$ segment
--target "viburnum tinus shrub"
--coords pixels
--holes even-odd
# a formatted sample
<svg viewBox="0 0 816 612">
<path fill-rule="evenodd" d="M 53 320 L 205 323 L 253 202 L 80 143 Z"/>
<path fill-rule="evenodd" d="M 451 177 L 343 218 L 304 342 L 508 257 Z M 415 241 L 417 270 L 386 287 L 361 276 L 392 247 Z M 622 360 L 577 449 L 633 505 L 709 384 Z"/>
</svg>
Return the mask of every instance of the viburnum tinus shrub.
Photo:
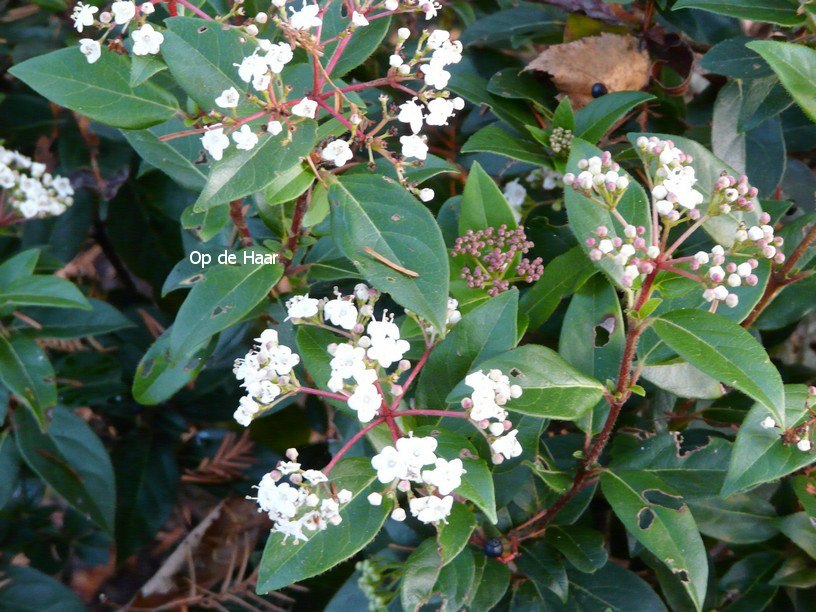
<svg viewBox="0 0 816 612">
<path fill-rule="evenodd" d="M 813 210 L 814 23 L 811 5 L 773 2 L 510 3 L 415 0 L 292 0 L 217 2 L 119 0 L 12 12 L 5 124 L 17 123 L 1 149 L 0 377 L 7 392 L 0 414 L 0 608 L 109 606 L 143 609 L 208 608 L 555 610 L 807 610 L 816 591 L 815 364 L 812 345 L 816 215 Z"/>
</svg>

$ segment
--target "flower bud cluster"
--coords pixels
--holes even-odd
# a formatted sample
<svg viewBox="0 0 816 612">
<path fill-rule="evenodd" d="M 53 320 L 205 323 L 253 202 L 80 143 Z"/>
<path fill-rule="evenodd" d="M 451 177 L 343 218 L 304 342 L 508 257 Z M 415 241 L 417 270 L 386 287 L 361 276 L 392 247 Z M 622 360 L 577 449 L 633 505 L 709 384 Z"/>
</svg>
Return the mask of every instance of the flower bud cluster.
<svg viewBox="0 0 816 612">
<path fill-rule="evenodd" d="M 393 446 L 385 446 L 371 461 L 371 465 L 377 472 L 377 478 L 380 483 L 389 485 L 388 489 L 382 493 L 376 492 L 369 494 L 368 501 L 373 505 L 380 505 L 384 496 L 392 496 L 396 501 L 397 491 L 407 493 L 409 510 L 413 516 L 423 523 L 434 523 L 445 522 L 451 511 L 453 500 L 452 492 L 461 485 L 462 475 L 466 473 L 461 459 L 456 458 L 449 461 L 436 455 L 437 441 L 434 437 L 415 437 L 411 433 L 406 437 L 399 438 Z M 398 521 L 404 520 L 406 516 L 405 512 L 398 504 L 391 514 L 391 518 Z M 428 495 L 419 495 L 412 491 L 412 483 L 422 486 Z M 425 467 L 433 466 L 430 470 Z"/>
<path fill-rule="evenodd" d="M 624 238 L 610 236 L 610 229 L 605 226 L 599 226 L 595 231 L 596 237 L 586 238 L 586 244 L 590 247 L 589 256 L 593 261 L 599 261 L 604 258 L 612 259 L 615 263 L 623 268 L 622 284 L 626 287 L 631 287 L 638 277 L 647 275 L 653 271 L 655 266 L 654 261 L 660 254 L 660 248 L 654 245 L 648 245 L 643 237 L 646 227 L 629 225 L 624 228 Z"/>
<path fill-rule="evenodd" d="M 566 156 L 570 151 L 573 139 L 573 131 L 562 127 L 555 127 L 549 137 L 550 148 L 557 155 Z"/>
<path fill-rule="evenodd" d="M 610 151 L 606 151 L 599 156 L 579 160 L 577 164 L 578 168 L 581 172 L 577 175 L 570 173 L 565 174 L 563 180 L 566 185 L 587 196 L 600 198 L 600 203 L 610 208 L 614 208 L 629 185 L 629 178 L 621 172 L 620 164 L 613 162 Z"/>
<path fill-rule="evenodd" d="M 748 228 L 742 221 L 737 231 L 734 249 L 741 252 L 752 251 L 758 256 L 772 260 L 779 265 L 785 261 L 785 256 L 781 249 L 784 243 L 783 237 L 774 235 L 774 230 L 770 223 L 770 214 L 763 212 L 759 219 L 760 225 Z"/>
<path fill-rule="evenodd" d="M 527 253 L 535 244 L 527 239 L 522 226 L 512 230 L 503 225 L 497 229 L 492 227 L 479 231 L 468 230 L 466 234 L 457 238 L 451 256 L 465 256 L 473 258 L 477 264 L 472 268 L 468 266 L 462 266 L 461 276 L 470 288 L 487 289 L 488 295 L 493 296 L 510 289 L 511 283 L 518 281 L 533 282 L 539 279 L 543 271 L 543 265 L 541 257 L 531 260 L 520 256 Z M 514 268 L 515 276 L 508 278 L 506 273 Z"/>
<path fill-rule="evenodd" d="M 749 185 L 747 176 L 743 175 L 736 178 L 723 172 L 719 179 L 714 184 L 711 203 L 709 207 L 709 214 L 727 214 L 733 211 L 741 211 L 752 212 L 755 207 L 751 199 L 757 197 L 758 189 Z"/>
<path fill-rule="evenodd" d="M 272 531 L 283 534 L 283 545 L 290 536 L 295 543 L 309 539 L 305 532 L 319 532 L 331 525 L 341 524 L 340 506 L 352 501 L 353 493 L 345 488 L 334 494 L 327 485 L 328 479 L 323 472 L 312 469 L 304 470 L 297 461 L 298 455 L 296 449 L 288 449 L 287 454 L 288 461 L 280 461 L 275 469 L 264 475 L 257 487 L 257 497 L 247 497 L 258 502 L 260 512 L 266 512 L 273 523 Z"/>
<path fill-rule="evenodd" d="M 715 245 L 710 252 L 700 251 L 695 254 L 689 266 L 693 270 L 700 270 L 706 266 L 702 279 L 704 285 L 703 298 L 708 302 L 723 302 L 730 307 L 736 307 L 739 302 L 738 296 L 728 290 L 743 285 L 753 286 L 758 283 L 758 277 L 753 273 L 759 263 L 755 258 L 738 264 L 732 261 L 726 264 L 725 249 L 720 245 Z"/>
<path fill-rule="evenodd" d="M 233 416 L 238 423 L 248 427 L 252 420 L 270 407 L 279 397 L 296 389 L 299 385 L 292 369 L 300 362 L 300 357 L 287 346 L 279 344 L 277 331 L 266 328 L 255 341 L 259 343 L 242 358 L 235 361 L 233 372 L 247 393 L 239 402 L 239 406 Z"/>
<path fill-rule="evenodd" d="M 523 449 L 517 439 L 518 430 L 512 428 L 512 424 L 508 419 L 509 415 L 505 407 L 511 400 L 521 397 L 523 390 L 519 385 L 511 384 L 509 378 L 497 369 L 492 369 L 486 375 L 481 369 L 470 374 L 465 379 L 465 384 L 473 389 L 472 395 L 462 400 L 462 406 L 486 437 L 490 445 L 493 462 L 497 464 L 520 455 Z"/>
<path fill-rule="evenodd" d="M 359 573 L 359 577 L 357 583 L 358 587 L 368 600 L 369 604 L 368 609 L 372 612 L 378 612 L 386 608 L 387 604 L 394 598 L 394 592 L 387 589 L 385 584 L 387 579 L 385 568 L 381 571 L 379 564 L 369 558 L 356 563 L 355 568 Z"/>
<path fill-rule="evenodd" d="M 20 153 L 0 146 L 0 188 L 3 194 L 2 205 L 0 209 L 0 222 L 6 223 L 14 219 L 7 219 L 9 213 L 3 209 L 7 206 L 12 209 L 11 217 L 19 216 L 25 219 L 42 218 L 63 214 L 73 203 L 74 190 L 68 178 L 46 172 L 46 164 L 39 163 Z"/>
</svg>

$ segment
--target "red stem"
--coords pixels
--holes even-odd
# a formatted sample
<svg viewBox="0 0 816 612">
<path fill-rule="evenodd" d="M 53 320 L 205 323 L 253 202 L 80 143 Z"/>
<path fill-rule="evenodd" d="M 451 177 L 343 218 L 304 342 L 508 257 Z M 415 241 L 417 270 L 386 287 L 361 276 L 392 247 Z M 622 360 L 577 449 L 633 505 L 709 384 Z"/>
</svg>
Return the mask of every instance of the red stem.
<svg viewBox="0 0 816 612">
<path fill-rule="evenodd" d="M 174 6 L 176 2 L 183 5 L 190 10 L 195 14 L 205 19 L 210 21 L 214 21 L 214 18 L 210 16 L 206 13 L 186 0 L 168 0 L 169 4 Z"/>
<path fill-rule="evenodd" d="M 347 402 L 348 397 L 338 394 L 330 392 L 312 388 L 306 387 L 299 387 L 298 391 L 307 394 L 319 396 L 344 402 Z"/>
<path fill-rule="evenodd" d="M 346 443 L 332 459 L 322 471 L 327 475 L 336 464 L 354 444 L 375 427 L 385 422 L 385 417 L 381 417 L 371 422 L 364 427 L 351 438 Z"/>
<path fill-rule="evenodd" d="M 332 107 L 328 105 L 318 96 L 315 100 L 319 106 L 326 110 L 346 127 L 346 129 L 351 130 L 353 125 L 344 117 L 335 111 Z"/>
<path fill-rule="evenodd" d="M 435 416 L 445 417 L 468 418 L 467 413 L 462 412 L 438 410 L 412 409 L 411 410 L 399 411 L 390 412 L 392 416 Z"/>
</svg>

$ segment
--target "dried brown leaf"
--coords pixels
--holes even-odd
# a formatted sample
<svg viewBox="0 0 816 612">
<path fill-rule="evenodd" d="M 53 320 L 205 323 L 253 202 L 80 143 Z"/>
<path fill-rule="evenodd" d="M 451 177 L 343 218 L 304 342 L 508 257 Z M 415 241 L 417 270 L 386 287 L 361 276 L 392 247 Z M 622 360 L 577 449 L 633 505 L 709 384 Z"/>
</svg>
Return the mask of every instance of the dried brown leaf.
<svg viewBox="0 0 816 612">
<path fill-rule="evenodd" d="M 594 83 L 601 83 L 606 86 L 608 92 L 640 90 L 648 84 L 650 72 L 650 60 L 647 52 L 638 49 L 638 40 L 632 36 L 603 33 L 599 36 L 587 37 L 571 42 L 551 46 L 545 50 L 527 66 L 526 70 L 535 70 L 549 73 L 558 89 L 569 97 L 574 108 L 583 107 L 592 100 L 591 90 Z"/>
</svg>

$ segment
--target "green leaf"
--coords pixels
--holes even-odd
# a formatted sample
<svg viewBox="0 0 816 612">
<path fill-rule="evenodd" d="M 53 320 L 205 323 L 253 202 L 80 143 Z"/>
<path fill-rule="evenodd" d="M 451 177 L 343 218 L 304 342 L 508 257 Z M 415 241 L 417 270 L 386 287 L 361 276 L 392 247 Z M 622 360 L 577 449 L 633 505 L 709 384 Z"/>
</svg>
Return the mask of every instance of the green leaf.
<svg viewBox="0 0 816 612">
<path fill-rule="evenodd" d="M 3 566 L 2 572 L 3 580 L 0 584 L 0 608 L 7 610 L 49 612 L 85 612 L 87 608 L 72 590 L 54 578 L 32 567 L 13 565 Z"/>
<path fill-rule="evenodd" d="M 775 525 L 776 513 L 772 503 L 756 496 L 742 495 L 734 495 L 726 499 L 714 497 L 688 501 L 689 506 L 700 530 L 703 534 L 731 544 L 751 544 L 765 541 L 775 536 L 779 532 Z"/>
<path fill-rule="evenodd" d="M 166 91 L 150 83 L 146 83 L 132 88 L 128 81 L 130 66 L 128 58 L 103 48 L 101 56 L 94 64 L 89 64 L 77 45 L 34 57 L 12 67 L 9 72 L 52 102 L 105 124 L 126 129 L 141 129 L 160 123 L 168 119 L 178 111 L 178 105 L 174 97 Z"/>
<path fill-rule="evenodd" d="M 237 28 L 226 28 L 216 22 L 191 17 L 173 17 L 165 20 L 164 40 L 161 46 L 162 57 L 176 82 L 205 112 L 215 108 L 215 98 L 228 88 L 234 87 L 240 92 L 246 92 L 248 85 L 238 77 L 238 68 L 233 64 L 239 64 L 257 48 L 253 42 L 241 43 L 244 34 Z M 245 116 L 259 109 L 242 95 L 235 112 L 240 116 Z"/>
<path fill-rule="evenodd" d="M 543 346 L 528 344 L 484 361 L 471 370 L 483 370 L 498 369 L 510 378 L 511 384 L 519 384 L 523 390 L 521 397 L 509 401 L 505 407 L 511 411 L 538 417 L 565 420 L 575 420 L 599 401 L 603 394 L 603 386 L 597 381 L 582 374 L 566 362 L 555 352 Z M 471 390 L 462 380 L 447 399 L 448 403 L 456 402 L 469 395 Z"/>
<path fill-rule="evenodd" d="M 811 517 L 816 517 L 816 475 L 811 474 L 807 476 L 803 475 L 794 476 L 791 480 L 792 485 L 797 497 L 805 510 Z"/>
<path fill-rule="evenodd" d="M 799 14 L 797 10 L 799 5 L 791 0 L 680 0 L 673 5 L 672 10 L 678 10 L 686 8 L 699 9 L 730 17 L 755 21 L 762 21 L 785 26 L 794 26 L 804 22 L 804 16 Z"/>
<path fill-rule="evenodd" d="M 488 82 L 487 89 L 490 93 L 506 98 L 526 100 L 540 104 L 546 104 L 548 94 L 554 97 L 556 93 L 554 87 L 550 89 L 543 89 L 540 81 L 529 72 L 520 71 L 519 67 L 503 68 L 494 73 Z"/>
<path fill-rule="evenodd" d="M 708 565 L 705 548 L 692 515 L 682 498 L 661 479 L 647 472 L 631 470 L 605 471 L 600 480 L 603 493 L 618 517 L 632 535 L 674 572 L 681 575 L 685 588 L 698 611 L 702 609 L 708 581 Z"/>
<path fill-rule="evenodd" d="M 463 194 L 459 219 L 459 234 L 463 235 L 469 230 L 478 231 L 492 227 L 497 229 L 502 225 L 506 225 L 510 229 L 516 228 L 517 224 L 512 210 L 506 199 L 494 181 L 482 168 L 477 162 L 473 162 Z"/>
<path fill-rule="evenodd" d="M 586 238 L 593 236 L 596 229 L 602 225 L 608 227 L 610 239 L 623 235 L 623 226 L 607 209 L 568 186 L 565 190 L 565 202 L 571 228 L 583 250 L 588 253 L 591 247 L 586 244 Z M 651 226 L 649 202 L 643 188 L 630 176 L 630 184 L 617 205 L 617 210 L 628 223 L 637 226 L 641 225 L 648 228 L 643 236 L 647 243 L 651 240 Z M 568 171 L 576 174 L 580 172 L 577 166 L 579 160 L 601 154 L 601 151 L 586 141 L 574 138 L 567 166 Z M 623 266 L 615 264 L 611 259 L 605 258 L 594 264 L 604 271 L 613 281 L 622 287 Z"/>
<path fill-rule="evenodd" d="M 507 565 L 499 562 L 492 558 L 486 558 L 483 573 L 477 587 L 472 595 L 472 601 L 469 609 L 474 610 L 490 610 L 494 608 L 504 596 L 510 584 L 510 571 Z"/>
<path fill-rule="evenodd" d="M 554 34 L 562 32 L 565 24 L 565 17 L 563 12 L 553 7 L 537 7 L 533 8 L 521 7 L 494 12 L 468 26 L 458 39 L 465 45 L 485 45 L 509 39 L 520 35 L 533 34 L 540 35 L 548 32 Z"/>
<path fill-rule="evenodd" d="M 470 549 L 465 548 L 451 563 L 444 566 L 440 572 L 434 591 L 438 593 L 445 604 L 441 607 L 441 612 L 457 612 L 463 609 L 464 604 L 473 593 L 476 576 L 476 566 L 474 556 Z"/>
<path fill-rule="evenodd" d="M 608 556 L 605 548 L 603 535 L 599 532 L 589 528 L 572 526 L 551 526 L 546 530 L 544 541 L 561 552 L 572 565 L 581 572 L 592 573 L 600 569 L 606 565 Z"/>
<path fill-rule="evenodd" d="M 201 156 L 203 149 L 199 137 L 174 138 L 168 141 L 160 141 L 160 136 L 184 130 L 186 125 L 180 118 L 174 118 L 169 121 L 145 130 L 123 130 L 122 134 L 143 160 L 166 174 L 183 187 L 195 191 L 200 191 L 206 183 L 207 172 L 206 158 Z"/>
<path fill-rule="evenodd" d="M 194 206 L 194 211 L 201 211 L 217 205 L 236 200 L 265 189 L 286 170 L 300 163 L 300 158 L 309 154 L 316 142 L 316 123 L 311 120 L 305 120 L 299 124 L 289 143 L 283 144 L 290 135 L 285 131 L 275 137 L 265 132 L 259 136 L 259 142 L 249 151 L 236 149 L 233 145 L 225 152 L 222 160 L 213 162 L 206 184 Z"/>
<path fill-rule="evenodd" d="M 34 272 L 40 253 L 40 249 L 29 249 L 16 254 L 5 260 L 0 266 L 0 286 L 7 286 L 13 282 L 25 277 L 30 277 Z"/>
<path fill-rule="evenodd" d="M 679 397 L 703 399 L 715 399 L 721 397 L 725 392 L 718 381 L 686 362 L 682 361 L 665 365 L 651 366 L 644 367 L 641 373 L 642 377 L 662 389 Z"/>
<path fill-rule="evenodd" d="M 595 274 L 595 268 L 580 246 L 576 246 L 558 256 L 548 263 L 538 281 L 522 295 L 520 303 L 520 312 L 529 318 L 529 329 L 536 329 L 542 325 L 554 311 L 563 297 L 570 295 L 584 284 L 588 278 Z"/>
<path fill-rule="evenodd" d="M 11 431 L 4 431 L 0 436 L 0 509 L 2 509 L 11 498 L 17 487 L 19 479 L 21 460 L 14 441 Z M 3 417 L 0 421 L 5 421 L 5 415 Z"/>
<path fill-rule="evenodd" d="M 133 88 L 140 85 L 159 72 L 168 69 L 166 65 L 159 57 L 151 55 L 130 55 L 132 60 L 129 81 L 129 86 Z"/>
<path fill-rule="evenodd" d="M 137 367 L 133 381 L 132 392 L 135 400 L 144 405 L 155 405 L 163 402 L 198 375 L 216 344 L 208 337 L 199 343 L 186 348 L 181 351 L 171 351 L 171 343 L 172 325 L 151 346 L 142 358 Z"/>
<path fill-rule="evenodd" d="M 507 130 L 495 125 L 490 125 L 481 129 L 471 136 L 461 148 L 461 153 L 482 152 L 493 153 L 516 160 L 542 166 L 550 167 L 552 162 L 549 156 L 545 153 L 540 145 L 510 134 Z"/>
<path fill-rule="evenodd" d="M 532 125 L 537 124 L 535 117 L 530 111 L 527 105 L 518 100 L 504 98 L 490 93 L 487 88 L 488 81 L 480 76 L 473 65 L 466 58 L 452 70 L 452 77 L 448 85 L 449 89 L 475 106 L 490 108 L 495 116 L 514 128 L 518 132 L 524 132 L 526 125 Z"/>
<path fill-rule="evenodd" d="M 443 341 L 435 347 L 420 375 L 416 393 L 418 407 L 437 409 L 445 406 L 446 397 L 459 381 L 479 362 L 513 348 L 517 339 L 518 291 L 511 290 L 492 298 L 478 306 L 463 316 Z"/>
<path fill-rule="evenodd" d="M 333 342 L 337 342 L 338 338 L 334 333 L 329 330 L 303 325 L 297 327 L 296 335 L 297 351 L 301 358 L 304 366 L 318 388 L 326 388 L 331 375 L 331 368 L 330 364 L 331 358 L 326 347 Z M 333 400 L 328 400 L 338 407 L 342 407 L 346 403 Z"/>
<path fill-rule="evenodd" d="M 329 189 L 329 197 L 332 209 L 332 230 L 340 250 L 375 288 L 389 294 L 399 304 L 431 322 L 440 332 L 444 333 L 447 314 L 449 275 L 448 255 L 438 226 L 430 211 L 398 184 L 384 177 L 370 176 L 348 176 L 334 182 Z M 417 278 L 385 264 L 373 256 L 366 248 L 397 265 L 417 274 Z"/>
<path fill-rule="evenodd" d="M 599 98 L 593 100 L 586 106 L 575 112 L 575 120 L 574 135 L 593 144 L 601 140 L 613 126 L 617 123 L 627 114 L 640 104 L 655 99 L 653 95 L 641 92 L 627 91 L 610 93 Z"/>
<path fill-rule="evenodd" d="M 55 276 L 35 275 L 16 280 L 7 285 L 0 288 L 0 305 L 31 306 L 47 306 L 59 308 L 78 308 L 90 311 L 91 307 L 85 297 L 74 284 L 67 280 Z"/>
<path fill-rule="evenodd" d="M 764 405 L 780 425 L 785 423 L 785 398 L 781 378 L 761 344 L 743 328 L 719 315 L 700 310 L 686 309 L 663 314 L 654 322 L 653 326 L 660 339 L 691 364 L 724 383 L 739 390 Z"/>
<path fill-rule="evenodd" d="M 722 592 L 731 592 L 740 594 L 738 598 L 725 608 L 728 612 L 754 612 L 758 610 L 764 610 L 774 598 L 778 589 L 769 582 L 781 562 L 779 554 L 775 552 L 757 552 L 748 555 L 734 564 L 722 577 L 719 582 L 719 586 Z"/>
<path fill-rule="evenodd" d="M 432 537 L 422 542 L 409 556 L 405 562 L 400 589 L 400 599 L 403 609 L 411 611 L 416 611 L 431 598 L 443 563 L 438 552 L 436 542 Z"/>
<path fill-rule="evenodd" d="M 270 207 L 292 201 L 305 192 L 315 179 L 314 174 L 303 164 L 297 164 L 285 170 L 277 175 L 267 187 L 264 194 L 263 204 Z"/>
<path fill-rule="evenodd" d="M 804 556 L 794 556 L 786 559 L 783 564 L 772 578 L 770 584 L 776 586 L 788 586 L 800 589 L 808 589 L 816 586 L 816 570 Z"/>
<path fill-rule="evenodd" d="M 69 503 L 108 533 L 113 533 L 115 504 L 114 475 L 107 452 L 99 439 L 82 418 L 66 408 L 60 407 L 53 411 L 53 419 L 44 433 L 30 411 L 19 410 L 14 413 L 15 436 L 19 452 L 30 468 Z"/>
<path fill-rule="evenodd" d="M 340 509 L 342 521 L 339 525 L 331 525 L 327 529 L 308 534 L 310 538 L 305 542 L 300 541 L 283 543 L 283 535 L 276 532 L 269 535 L 260 565 L 256 592 L 263 594 L 322 573 L 355 554 L 365 546 L 375 537 L 391 510 L 392 503 L 390 498 L 385 498 L 380 506 L 372 506 L 366 498 L 377 475 L 371 468 L 369 457 L 355 457 L 342 460 L 331 472 L 331 480 L 339 490 L 344 488 L 352 491 L 353 499 Z M 436 555 L 435 539 L 430 539 L 430 547 Z M 377 482 L 374 488 L 380 488 Z"/>
<path fill-rule="evenodd" d="M 597 275 L 590 278 L 573 296 L 563 320 L 559 342 L 559 352 L 566 361 L 583 373 L 601 381 L 616 379 L 624 350 L 625 334 L 620 302 L 617 292 L 603 275 Z M 609 404 L 603 399 L 577 423 L 585 432 L 599 432 L 609 411 Z"/>
<path fill-rule="evenodd" d="M 13 334 L 10 340 L 0 334 L 0 379 L 5 386 L 29 407 L 41 425 L 45 424 L 45 412 L 55 406 L 57 401 L 54 371 L 46 354 L 29 336 L 21 334 Z"/>
<path fill-rule="evenodd" d="M 355 28 L 349 41 L 331 73 L 332 77 L 342 76 L 368 59 L 379 47 L 390 28 L 391 16 L 371 21 L 368 26 Z M 329 40 L 338 35 L 349 25 L 349 17 L 342 3 L 330 3 L 327 12 L 323 15 L 322 34 L 322 40 Z M 327 65 L 339 42 L 332 42 L 323 47 L 323 64 Z"/>
<path fill-rule="evenodd" d="M 437 536 L 438 552 L 443 566 L 451 562 L 463 550 L 476 526 L 476 521 L 472 512 L 463 504 L 455 502 L 446 523 L 441 523 L 437 526 L 438 532 Z"/>
<path fill-rule="evenodd" d="M 732 453 L 729 470 L 721 493 L 723 497 L 751 488 L 759 484 L 776 480 L 812 463 L 816 458 L 813 454 L 800 451 L 793 445 L 787 445 L 783 443 L 780 430 L 776 428 L 766 429 L 761 426 L 761 422 L 767 417 L 767 411 L 762 404 L 755 404 L 748 413 L 739 429 Z M 785 422 L 790 428 L 811 417 L 805 406 L 808 391 L 804 385 L 786 385 L 784 389 L 785 399 Z"/>
<path fill-rule="evenodd" d="M 571 103 L 567 95 L 560 101 L 554 112 L 552 121 L 553 127 L 560 127 L 566 130 L 575 130 L 575 115 L 573 111 Z"/>
<path fill-rule="evenodd" d="M 683 496 L 687 502 L 718 495 L 725 480 L 731 451 L 731 444 L 723 438 L 708 436 L 701 443 L 684 446 L 683 437 L 677 432 L 668 432 L 654 435 L 646 439 L 627 433 L 621 433 L 614 438 L 612 449 L 612 458 L 609 465 L 614 469 L 635 469 L 649 472 L 662 480 Z"/>
<path fill-rule="evenodd" d="M 693 156 L 695 173 L 697 180 L 696 189 L 706 196 L 711 193 L 714 184 L 723 171 L 737 177 L 740 173 L 715 156 L 707 149 L 697 142 L 688 138 L 673 135 L 649 133 L 631 133 L 626 135 L 640 156 L 641 150 L 634 144 L 640 136 L 656 136 L 662 139 L 670 139 L 683 151 Z M 748 227 L 759 224 L 759 216 L 762 212 L 759 200 L 753 199 L 754 210 L 750 212 L 732 212 L 715 216 L 704 223 L 702 227 L 717 243 L 727 248 L 733 244 L 740 221 L 744 222 Z"/>
<path fill-rule="evenodd" d="M 746 46 L 755 51 L 765 59 L 779 78 L 783 85 L 802 109 L 812 120 L 816 122 L 816 50 L 800 44 L 789 43 L 774 41 L 753 41 Z"/>
<path fill-rule="evenodd" d="M 746 79 L 772 76 L 773 72 L 766 62 L 754 51 L 747 47 L 746 43 L 755 40 L 749 37 L 737 37 L 724 40 L 711 47 L 700 60 L 700 66 L 705 70 L 734 78 Z"/>
<path fill-rule="evenodd" d="M 49 338 L 72 339 L 105 334 L 135 326 L 132 322 L 109 303 L 92 298 L 88 300 L 91 310 L 79 309 L 70 310 L 47 308 L 26 308 L 26 314 L 39 323 L 42 328 L 37 331 L 37 335 Z"/>
<path fill-rule="evenodd" d="M 547 591 L 554 593 L 562 602 L 566 602 L 568 597 L 568 581 L 565 567 L 555 550 L 544 542 L 539 540 L 521 546 L 521 555 L 516 561 L 517 568 L 532 581 L 541 597 L 545 597 Z"/>
<path fill-rule="evenodd" d="M 265 298 L 281 277 L 284 268 L 278 264 L 267 264 L 247 261 L 250 250 L 243 250 L 238 257 L 238 261 L 246 261 L 241 265 L 211 265 L 202 274 L 206 277 L 193 286 L 177 314 L 170 337 L 170 349 L 172 353 L 186 352 L 189 347 L 203 343 L 210 337 L 238 322 Z M 264 250 L 255 250 L 256 255 L 264 255 Z"/>
<path fill-rule="evenodd" d="M 196 212 L 193 205 L 187 206 L 182 213 L 181 218 L 181 223 L 183 228 L 190 231 L 200 242 L 207 242 L 217 235 L 230 219 L 230 211 L 228 203 L 209 208 L 202 212 Z"/>
</svg>

